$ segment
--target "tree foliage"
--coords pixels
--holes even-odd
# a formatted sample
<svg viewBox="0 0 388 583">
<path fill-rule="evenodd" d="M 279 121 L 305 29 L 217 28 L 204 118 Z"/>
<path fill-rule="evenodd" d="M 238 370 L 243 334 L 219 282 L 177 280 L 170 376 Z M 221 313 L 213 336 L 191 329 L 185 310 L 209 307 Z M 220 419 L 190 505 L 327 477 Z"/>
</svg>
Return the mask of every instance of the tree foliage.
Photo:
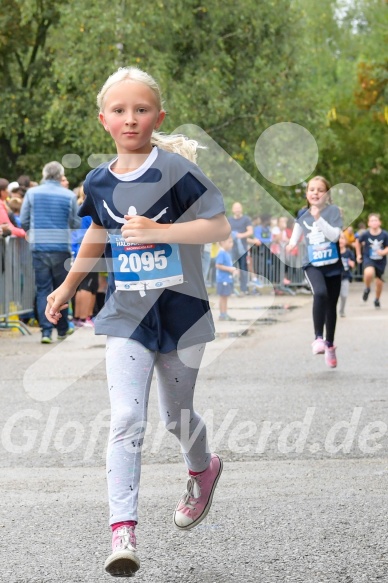
<svg viewBox="0 0 388 583">
<path fill-rule="evenodd" d="M 387 2 L 380 0 L 355 0 L 352 4 L 331 0 L 255 0 L 219 1 L 176 0 L 135 3 L 124 0 L 114 3 L 103 0 L 55 1 L 47 0 L 3 0 L 0 23 L 0 174 L 14 180 L 19 173 L 27 173 L 39 181 L 41 168 L 48 160 L 61 159 L 66 154 L 77 154 L 82 161 L 80 166 L 67 171 L 72 187 L 82 180 L 90 167 L 88 161 L 90 154 L 114 152 L 111 140 L 98 123 L 95 97 L 107 76 L 120 66 L 134 64 L 146 70 L 158 79 L 163 90 L 168 114 L 163 127 L 167 133 L 184 124 L 196 124 L 202 128 L 287 208 L 293 212 L 302 204 L 302 195 L 297 187 L 282 188 L 266 182 L 256 167 L 254 157 L 256 141 L 265 129 L 279 122 L 290 121 L 301 124 L 313 134 L 319 146 L 320 157 L 317 171 L 328 176 L 332 182 L 350 182 L 359 187 L 366 199 L 366 210 L 381 210 L 388 220 L 386 132 L 388 120 L 387 99 L 387 64 L 382 48 L 386 42 Z M 236 195 L 251 214 L 257 210 L 250 191 L 236 186 Z"/>
</svg>

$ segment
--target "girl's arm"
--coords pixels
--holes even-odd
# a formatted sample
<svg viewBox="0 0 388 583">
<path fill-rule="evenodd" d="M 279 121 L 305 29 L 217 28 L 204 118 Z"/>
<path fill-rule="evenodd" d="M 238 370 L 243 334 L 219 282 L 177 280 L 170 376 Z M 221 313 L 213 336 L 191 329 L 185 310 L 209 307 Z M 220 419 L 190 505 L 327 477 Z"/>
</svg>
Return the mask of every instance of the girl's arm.
<svg viewBox="0 0 388 583">
<path fill-rule="evenodd" d="M 342 231 L 340 227 L 335 227 L 329 224 L 326 220 L 322 218 L 321 213 L 321 209 L 315 205 L 311 205 L 309 210 L 314 219 L 316 224 L 323 233 L 327 239 L 328 239 L 332 242 L 337 242 L 340 236 Z"/>
<path fill-rule="evenodd" d="M 326 238 L 332 242 L 337 242 L 340 236 L 342 231 L 339 227 L 335 227 L 329 224 L 326 220 L 321 217 L 315 221 L 320 230 L 322 231 Z"/>
<path fill-rule="evenodd" d="M 303 235 L 303 230 L 299 223 L 295 222 L 292 233 L 289 242 L 286 247 L 286 251 L 289 252 L 293 250 L 299 241 L 301 236 Z"/>
<path fill-rule="evenodd" d="M 204 219 L 200 218 L 192 221 L 179 223 L 167 224 L 163 224 L 155 222 L 143 216 L 124 216 L 127 221 L 121 229 L 123 238 L 129 243 L 171 243 L 194 244 L 204 244 L 227 239 L 230 235 L 231 229 L 230 225 L 224 214 L 219 214 L 209 219 Z"/>
<path fill-rule="evenodd" d="M 60 311 L 66 308 L 70 299 L 75 295 L 78 286 L 83 280 L 92 270 L 103 253 L 105 248 L 106 238 L 106 230 L 98 225 L 92 223 L 85 235 L 76 258 L 64 282 L 47 297 L 48 302 L 45 314 L 48 320 L 53 324 L 57 324 L 61 316 Z"/>
</svg>

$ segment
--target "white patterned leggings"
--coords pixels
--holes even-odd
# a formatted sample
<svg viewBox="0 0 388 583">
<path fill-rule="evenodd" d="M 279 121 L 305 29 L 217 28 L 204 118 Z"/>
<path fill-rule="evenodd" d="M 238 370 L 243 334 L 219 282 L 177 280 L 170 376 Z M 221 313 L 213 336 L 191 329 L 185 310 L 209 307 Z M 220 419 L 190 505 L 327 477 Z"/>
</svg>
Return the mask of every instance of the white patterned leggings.
<svg viewBox="0 0 388 583">
<path fill-rule="evenodd" d="M 210 460 L 206 435 L 206 428 L 202 419 L 193 409 L 193 399 L 196 380 L 205 345 L 199 344 L 178 352 L 174 351 L 164 354 L 151 351 L 135 340 L 108 336 L 106 347 L 106 358 L 107 376 L 111 408 L 111 423 L 107 454 L 107 476 L 110 516 L 109 524 L 130 520 L 138 521 L 137 507 L 140 475 L 141 449 L 146 429 L 149 394 L 154 367 L 156 371 L 160 416 L 166 428 L 178 438 L 187 467 L 199 473 L 208 467 Z"/>
</svg>

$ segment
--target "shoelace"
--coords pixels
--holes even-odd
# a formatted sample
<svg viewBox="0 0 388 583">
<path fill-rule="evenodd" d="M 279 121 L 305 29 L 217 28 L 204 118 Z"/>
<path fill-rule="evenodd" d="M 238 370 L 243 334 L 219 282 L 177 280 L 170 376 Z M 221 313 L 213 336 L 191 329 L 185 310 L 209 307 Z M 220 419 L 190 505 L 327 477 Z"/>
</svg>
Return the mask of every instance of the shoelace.
<svg viewBox="0 0 388 583">
<path fill-rule="evenodd" d="M 126 548 L 129 544 L 134 548 L 136 549 L 136 538 L 134 530 L 134 527 L 128 527 L 122 526 L 124 527 L 119 528 L 117 534 L 120 539 L 120 547 L 122 548 Z"/>
<path fill-rule="evenodd" d="M 196 476 L 190 476 L 187 483 L 186 491 L 183 495 L 182 502 L 188 509 L 193 510 L 196 508 L 192 501 L 193 499 L 197 499 L 200 497 L 201 493 L 200 485 L 197 480 Z"/>
</svg>

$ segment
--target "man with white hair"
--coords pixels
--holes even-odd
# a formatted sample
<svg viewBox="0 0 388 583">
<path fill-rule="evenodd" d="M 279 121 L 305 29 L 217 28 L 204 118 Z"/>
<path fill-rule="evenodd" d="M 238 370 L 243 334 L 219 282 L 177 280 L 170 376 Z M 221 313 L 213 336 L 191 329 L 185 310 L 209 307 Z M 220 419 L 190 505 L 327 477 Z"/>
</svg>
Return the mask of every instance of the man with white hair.
<svg viewBox="0 0 388 583">
<path fill-rule="evenodd" d="M 45 316 L 45 310 L 47 302 L 47 296 L 63 282 L 68 272 L 71 253 L 71 234 L 70 230 L 79 228 L 81 220 L 77 214 L 78 209 L 76 197 L 74 193 L 60 184 L 64 173 L 64 167 L 58 162 L 54 161 L 45 165 L 42 172 L 43 178 L 41 185 L 29 188 L 23 200 L 20 217 L 23 228 L 28 232 L 28 239 L 31 247 L 35 274 L 36 296 L 38 318 L 42 333 L 41 343 L 48 344 L 52 342 L 52 325 Z M 73 330 L 69 328 L 68 317 L 68 310 L 64 309 L 57 326 L 58 340 L 65 339 Z"/>
</svg>

